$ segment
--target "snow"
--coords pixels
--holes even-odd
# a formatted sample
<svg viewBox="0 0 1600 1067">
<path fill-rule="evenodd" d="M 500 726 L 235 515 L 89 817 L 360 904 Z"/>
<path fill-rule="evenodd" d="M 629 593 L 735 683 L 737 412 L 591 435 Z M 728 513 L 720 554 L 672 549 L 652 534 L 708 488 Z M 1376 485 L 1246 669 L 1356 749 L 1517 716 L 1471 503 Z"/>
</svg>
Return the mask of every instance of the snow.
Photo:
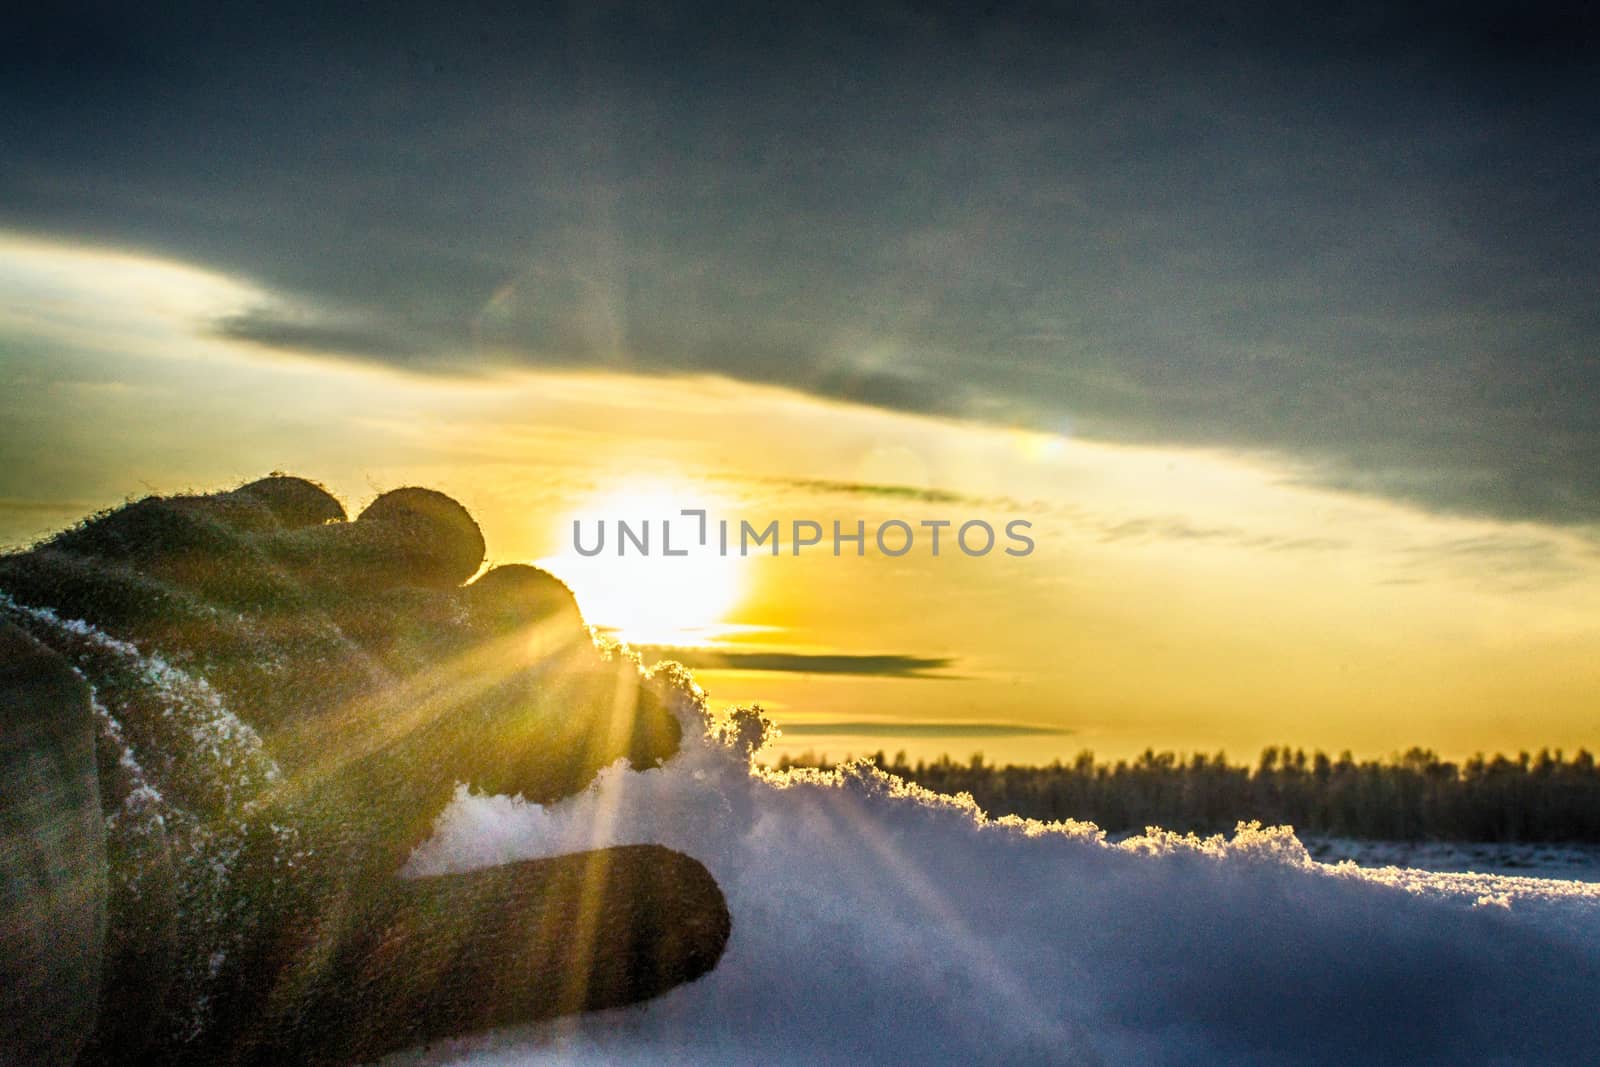
<svg viewBox="0 0 1600 1067">
<path fill-rule="evenodd" d="M 1432 871 L 1516 875 L 1600 882 L 1600 846 L 1588 844 L 1419 842 L 1363 840 L 1335 837 L 1305 838 L 1305 844 L 1313 858 L 1327 863 L 1349 860 L 1363 867 L 1403 867 Z"/>
<path fill-rule="evenodd" d="M 81 619 L 63 618 L 50 608 L 23 605 L 0 590 L 0 609 L 44 632 L 74 639 L 62 645 L 78 673 L 89 681 L 91 662 L 125 674 L 140 685 L 143 699 L 156 702 L 172 734 L 153 734 L 164 742 L 145 747 L 166 753 L 180 752 L 203 768 L 192 773 L 222 791 L 225 807 L 238 808 L 282 776 L 275 762 L 268 756 L 258 734 L 227 707 L 220 694 L 205 679 L 175 667 L 159 654 L 143 652 L 135 644 L 109 635 Z M 97 712 L 102 720 L 116 721 L 102 706 Z M 123 743 L 123 726 L 117 726 L 117 739 Z M 97 708 L 103 694 L 96 688 Z"/>
<path fill-rule="evenodd" d="M 707 864 L 727 894 L 734 925 L 728 952 L 713 973 L 650 1004 L 445 1043 L 396 1058 L 408 1063 L 811 1064 L 879 1062 L 1092 1064 L 1581 1063 L 1600 1039 L 1600 885 L 1576 881 L 1318 864 L 1289 830 L 1243 826 L 1227 840 L 1155 832 L 1113 844 L 1094 826 L 987 819 L 966 797 L 940 797 L 862 764 L 779 776 L 752 765 L 762 730 L 750 717 L 700 728 L 700 708 L 686 708 L 685 750 L 659 770 L 608 768 L 586 792 L 549 807 L 461 790 L 407 868 L 414 877 L 621 843 L 660 842 Z"/>
<path fill-rule="evenodd" d="M 198 1035 L 209 1022 L 212 989 L 231 950 L 244 942 L 256 921 L 254 899 L 236 890 L 239 863 L 256 824 L 265 816 L 267 791 L 282 775 L 256 732 L 229 709 L 219 692 L 203 679 L 79 619 L 64 618 L 49 608 L 22 605 L 0 590 L 0 611 L 59 651 L 89 686 L 98 748 L 111 759 L 100 761 L 111 879 L 108 906 L 113 924 L 126 913 L 135 915 L 149 885 L 164 886 L 168 866 L 175 880 L 178 957 L 171 1001 L 184 1006 L 183 1037 Z M 272 827 L 272 860 L 291 865 L 302 853 L 298 833 Z"/>
</svg>

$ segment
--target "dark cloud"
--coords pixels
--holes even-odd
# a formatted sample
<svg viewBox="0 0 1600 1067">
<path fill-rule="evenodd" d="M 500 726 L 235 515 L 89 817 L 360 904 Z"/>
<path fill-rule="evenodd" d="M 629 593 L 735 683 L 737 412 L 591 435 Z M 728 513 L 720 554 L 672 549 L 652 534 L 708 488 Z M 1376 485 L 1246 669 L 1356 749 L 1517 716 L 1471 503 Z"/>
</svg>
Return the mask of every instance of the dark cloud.
<svg viewBox="0 0 1600 1067">
<path fill-rule="evenodd" d="M 929 679 L 954 679 L 959 676 L 943 673 L 954 661 L 944 657 L 926 657 L 898 654 L 807 654 L 776 652 L 744 652 L 719 649 L 657 646 L 642 646 L 637 650 L 648 663 L 672 659 L 692 669 L 711 669 Z"/>
<path fill-rule="evenodd" d="M 1289 11 L 1276 4 L 812 5 L 778 14 L 730 5 L 657 5 L 638 11 L 511 5 L 399 6 L 367 19 L 326 6 L 39 6 L 11 21 L 0 45 L 0 225 L 148 248 L 247 276 L 273 291 L 285 310 L 242 312 L 215 327 L 258 344 L 457 373 L 491 362 L 720 374 L 893 408 L 1076 431 L 1098 438 L 1282 451 L 1317 483 L 1398 497 L 1443 510 L 1580 523 L 1600 521 L 1600 219 L 1592 184 L 1600 165 L 1600 15 L 1541 4 L 1356 4 Z"/>
<path fill-rule="evenodd" d="M 785 735 L 798 736 L 818 735 L 896 738 L 967 738 L 1070 735 L 1073 731 L 1067 728 L 1029 724 L 978 722 L 922 722 L 809 721 L 797 723 L 785 723 L 780 727 Z"/>
</svg>

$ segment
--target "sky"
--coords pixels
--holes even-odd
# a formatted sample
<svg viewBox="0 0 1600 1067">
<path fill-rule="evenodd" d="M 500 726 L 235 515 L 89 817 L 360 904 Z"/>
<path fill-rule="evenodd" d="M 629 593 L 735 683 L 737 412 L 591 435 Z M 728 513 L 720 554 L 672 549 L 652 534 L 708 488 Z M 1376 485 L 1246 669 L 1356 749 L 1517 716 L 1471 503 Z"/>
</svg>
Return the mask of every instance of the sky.
<svg viewBox="0 0 1600 1067">
<path fill-rule="evenodd" d="M 1358 751 L 1594 746 L 1600 587 L 1600 207 L 1597 19 L 1538 4 L 1332 5 L 1290 17 L 1273 4 L 941 5 L 400 6 L 380 20 L 321 6 L 58 5 L 14 17 L 0 56 L 0 541 L 19 545 L 132 495 L 227 486 L 276 468 L 320 478 L 353 504 L 400 483 L 438 486 L 469 504 L 497 561 L 541 560 L 572 582 L 592 619 L 639 643 L 694 649 L 712 697 L 773 705 L 792 748 L 1036 758 L 1174 747 L 1250 756 L 1268 742 Z M 813 557 L 586 566 L 569 551 L 570 521 L 663 507 L 786 520 L 1028 519 L 1038 547 L 1030 557 Z"/>
</svg>

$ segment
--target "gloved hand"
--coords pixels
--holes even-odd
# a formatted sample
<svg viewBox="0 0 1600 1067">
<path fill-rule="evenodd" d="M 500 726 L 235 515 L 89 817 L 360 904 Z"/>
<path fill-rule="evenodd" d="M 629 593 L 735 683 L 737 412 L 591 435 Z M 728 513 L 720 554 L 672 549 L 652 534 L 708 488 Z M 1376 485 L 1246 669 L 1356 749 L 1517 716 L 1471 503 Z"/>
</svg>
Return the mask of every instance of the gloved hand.
<svg viewBox="0 0 1600 1067">
<path fill-rule="evenodd" d="M 0 700 L 6 703 L 3 821 L 8 916 L 2 973 L 19 1028 L 0 1041 L 0 1054 L 42 1062 L 346 1063 L 471 1030 L 639 1001 L 703 974 L 720 958 L 731 924 L 720 890 L 699 862 L 653 845 L 616 848 L 444 877 L 402 880 L 396 874 L 461 783 L 547 803 L 585 787 L 597 770 L 623 757 L 642 770 L 676 751 L 680 716 L 702 710 L 697 693 L 674 671 L 645 672 L 633 658 L 594 643 L 566 586 L 535 567 L 500 566 L 463 585 L 481 567 L 485 543 L 469 514 L 448 496 L 415 487 L 383 494 L 352 523 L 325 489 L 277 474 L 224 494 L 146 499 L 98 516 L 28 551 L 0 559 Z M 57 928 L 81 942 L 70 968 L 39 949 Z"/>
</svg>

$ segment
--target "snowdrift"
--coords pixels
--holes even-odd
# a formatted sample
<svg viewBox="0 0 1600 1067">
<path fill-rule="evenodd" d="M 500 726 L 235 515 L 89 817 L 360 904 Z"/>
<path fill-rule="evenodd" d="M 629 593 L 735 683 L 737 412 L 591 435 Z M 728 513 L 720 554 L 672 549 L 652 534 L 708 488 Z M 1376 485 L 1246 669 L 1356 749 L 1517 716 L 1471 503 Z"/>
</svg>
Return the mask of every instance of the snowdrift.
<svg viewBox="0 0 1600 1067">
<path fill-rule="evenodd" d="M 832 773 L 762 771 L 750 759 L 765 730 L 759 716 L 745 711 L 729 722 L 686 723 L 684 749 L 664 766 L 641 773 L 607 768 L 587 791 L 549 807 L 461 789 L 406 870 L 429 875 L 615 844 L 658 842 L 706 863 L 726 893 L 734 924 L 727 954 L 713 973 L 651 1004 L 407 1053 L 402 1061 L 432 1063 L 854 1063 L 869 1062 L 1141 1064 L 1592 1063 L 1600 1023 L 1600 886 L 1530 878 L 1363 869 L 1316 864 L 1290 830 L 1243 826 L 1228 840 L 1153 832 L 1113 845 L 1091 824 L 989 820 L 966 798 L 935 795 L 859 763 Z"/>
</svg>

